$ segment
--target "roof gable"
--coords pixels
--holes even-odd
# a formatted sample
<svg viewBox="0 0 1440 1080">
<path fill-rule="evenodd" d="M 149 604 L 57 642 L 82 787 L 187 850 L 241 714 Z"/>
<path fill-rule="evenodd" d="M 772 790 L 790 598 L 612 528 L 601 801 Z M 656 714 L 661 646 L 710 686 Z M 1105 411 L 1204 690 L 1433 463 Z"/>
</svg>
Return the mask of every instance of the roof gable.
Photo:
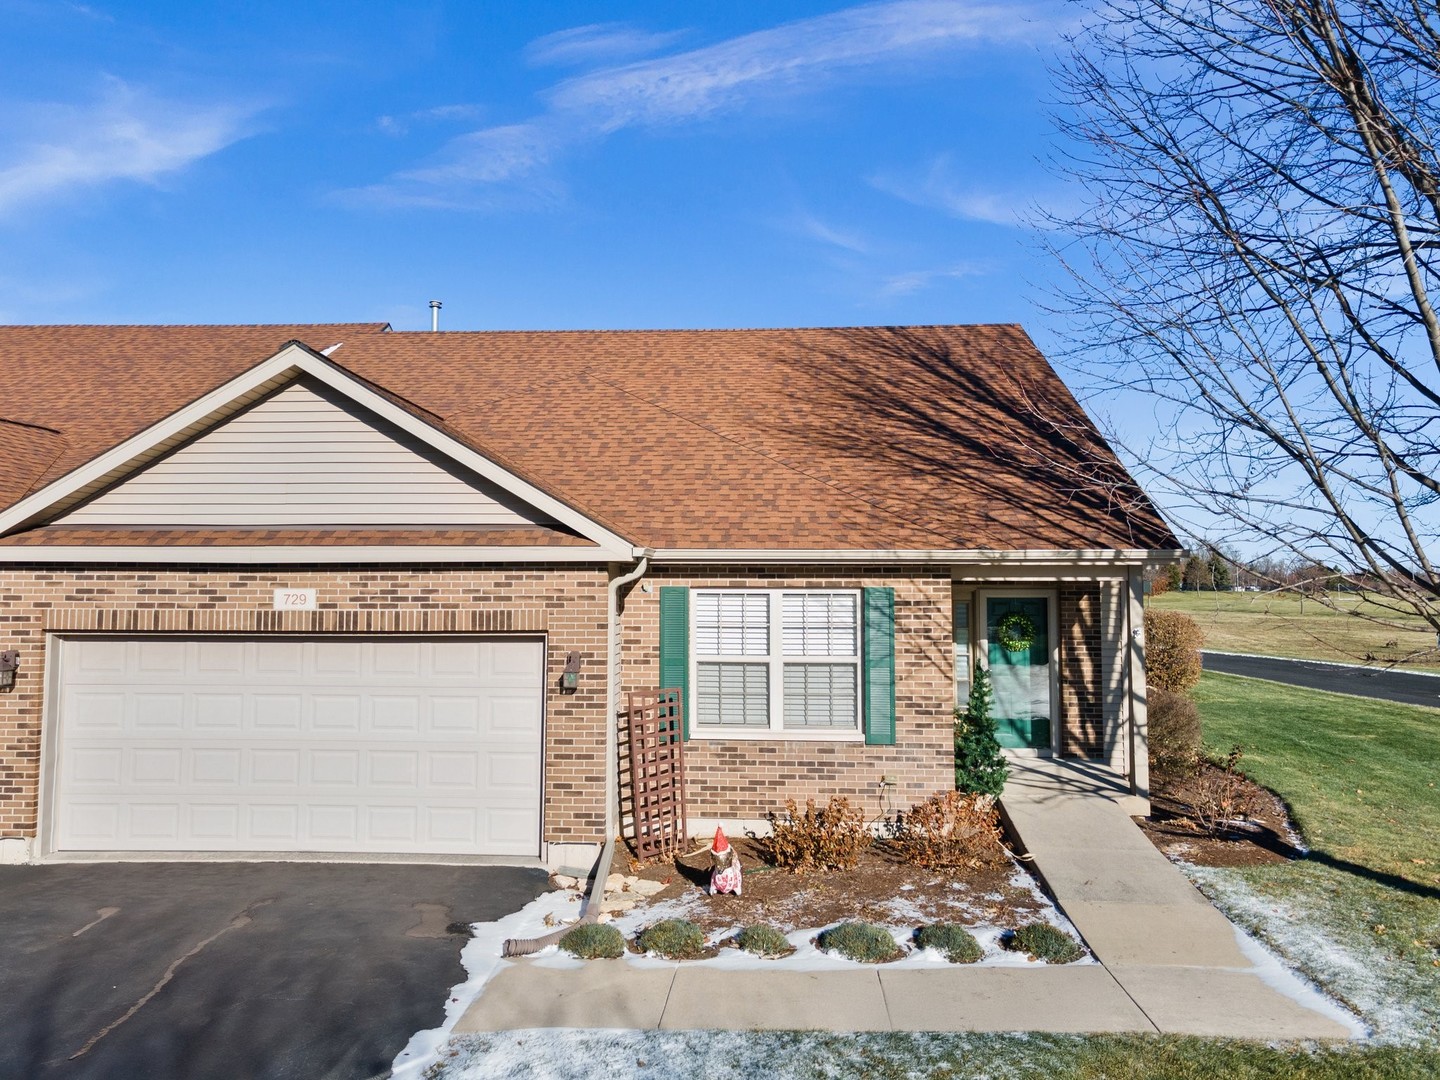
<svg viewBox="0 0 1440 1080">
<path fill-rule="evenodd" d="M 325 384 L 307 376 L 298 378 L 49 521 L 48 525 L 119 529 L 128 528 L 405 529 L 497 528 L 554 525 L 554 519 L 448 458 L 412 434 L 382 420 Z"/>
<path fill-rule="evenodd" d="M 633 547 L 627 540 L 487 458 L 407 408 L 296 341 L 277 354 L 0 512 L 0 534 L 38 525 L 120 529 L 225 526 L 284 529 L 406 527 L 426 529 L 558 527 L 575 533 L 611 556 L 628 558 Z M 396 475 L 372 487 L 368 518 L 353 504 L 348 510 L 304 508 L 285 491 L 289 481 L 303 474 L 302 492 L 320 496 L 324 487 L 360 484 L 367 451 L 396 467 Z M 381 499 L 409 481 L 430 483 L 436 496 L 427 506 L 411 492 L 408 511 L 382 510 Z M 289 454 L 294 465 L 322 464 L 330 468 L 278 479 Z M 280 449 L 258 470 L 264 438 L 278 436 Z M 242 478 L 224 483 L 228 490 L 215 495 L 220 476 L 237 474 Z M 306 431 L 311 420 L 336 431 Z M 269 522 L 258 520 L 266 513 L 283 516 Z M 354 500 L 354 492 L 330 492 Z"/>
</svg>

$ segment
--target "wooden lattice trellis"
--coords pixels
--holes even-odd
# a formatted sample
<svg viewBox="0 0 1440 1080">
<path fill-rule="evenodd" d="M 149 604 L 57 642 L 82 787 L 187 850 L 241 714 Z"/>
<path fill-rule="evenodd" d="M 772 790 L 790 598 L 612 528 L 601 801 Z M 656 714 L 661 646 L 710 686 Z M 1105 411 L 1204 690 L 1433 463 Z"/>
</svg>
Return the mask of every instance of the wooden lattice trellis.
<svg viewBox="0 0 1440 1080">
<path fill-rule="evenodd" d="M 637 855 L 643 859 L 683 850 L 688 834 L 683 788 L 684 770 L 684 724 L 682 695 L 679 689 L 662 689 L 657 691 L 629 694 L 627 704 L 633 817 Z"/>
</svg>

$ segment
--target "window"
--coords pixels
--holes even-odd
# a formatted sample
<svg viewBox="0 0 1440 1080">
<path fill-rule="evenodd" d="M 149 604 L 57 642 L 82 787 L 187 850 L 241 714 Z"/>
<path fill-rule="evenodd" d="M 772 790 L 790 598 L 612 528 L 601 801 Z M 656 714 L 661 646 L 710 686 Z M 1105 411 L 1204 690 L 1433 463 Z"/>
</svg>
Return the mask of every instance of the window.
<svg viewBox="0 0 1440 1080">
<path fill-rule="evenodd" d="M 971 683 L 970 656 L 970 603 L 968 599 L 955 599 L 953 603 L 953 612 L 954 674 L 956 707 L 963 712 L 968 706 Z"/>
<path fill-rule="evenodd" d="M 696 590 L 693 608 L 695 734 L 733 736 L 859 737 L 861 733 L 859 593 L 854 591 L 834 592 L 778 590 Z"/>
</svg>

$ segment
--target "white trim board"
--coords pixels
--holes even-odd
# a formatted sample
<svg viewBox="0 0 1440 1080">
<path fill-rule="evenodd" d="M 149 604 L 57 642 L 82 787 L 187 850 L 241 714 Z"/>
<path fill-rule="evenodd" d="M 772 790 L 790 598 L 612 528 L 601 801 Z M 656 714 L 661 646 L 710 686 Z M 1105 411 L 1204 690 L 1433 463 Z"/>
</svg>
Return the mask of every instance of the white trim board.
<svg viewBox="0 0 1440 1080">
<path fill-rule="evenodd" d="M 412 563 L 482 564 L 513 563 L 580 563 L 599 564 L 631 560 L 628 550 L 624 556 L 596 547 L 556 546 L 290 546 L 30 546 L 0 547 L 0 563 L 148 563 L 220 565 L 287 564 L 347 565 L 365 563 L 401 564 Z"/>
<path fill-rule="evenodd" d="M 1029 572 L 1042 567 L 1076 571 L 1112 568 L 1119 570 L 1132 566 L 1179 561 L 1184 553 L 1166 549 L 1034 549 L 1020 550 L 964 549 L 655 549 L 652 554 L 653 565 L 718 565 L 763 564 L 812 565 L 877 564 L 920 564 L 949 566 L 957 577 L 962 577 L 972 568 L 986 579 L 992 579 L 995 573 L 1011 567 Z"/>
<path fill-rule="evenodd" d="M 0 513 L 0 535 L 39 522 L 139 468 L 162 453 L 206 429 L 302 374 L 308 375 L 510 493 L 599 546 L 608 557 L 630 560 L 635 547 L 626 539 L 411 414 L 342 371 L 330 361 L 298 343 L 291 343 L 268 360 L 259 364 Z"/>
</svg>

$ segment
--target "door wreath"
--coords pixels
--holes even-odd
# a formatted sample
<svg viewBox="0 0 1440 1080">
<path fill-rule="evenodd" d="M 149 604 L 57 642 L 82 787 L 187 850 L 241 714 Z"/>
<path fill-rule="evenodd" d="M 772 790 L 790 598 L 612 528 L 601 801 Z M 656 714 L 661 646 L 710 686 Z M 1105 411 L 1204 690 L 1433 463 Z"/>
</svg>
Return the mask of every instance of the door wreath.
<svg viewBox="0 0 1440 1080">
<path fill-rule="evenodd" d="M 997 642 L 1005 651 L 1016 652 L 1028 650 L 1033 644 L 1037 635 L 1036 625 L 1030 617 L 1020 612 L 1013 612 L 1004 616 L 997 624 L 995 633 Z"/>
</svg>

